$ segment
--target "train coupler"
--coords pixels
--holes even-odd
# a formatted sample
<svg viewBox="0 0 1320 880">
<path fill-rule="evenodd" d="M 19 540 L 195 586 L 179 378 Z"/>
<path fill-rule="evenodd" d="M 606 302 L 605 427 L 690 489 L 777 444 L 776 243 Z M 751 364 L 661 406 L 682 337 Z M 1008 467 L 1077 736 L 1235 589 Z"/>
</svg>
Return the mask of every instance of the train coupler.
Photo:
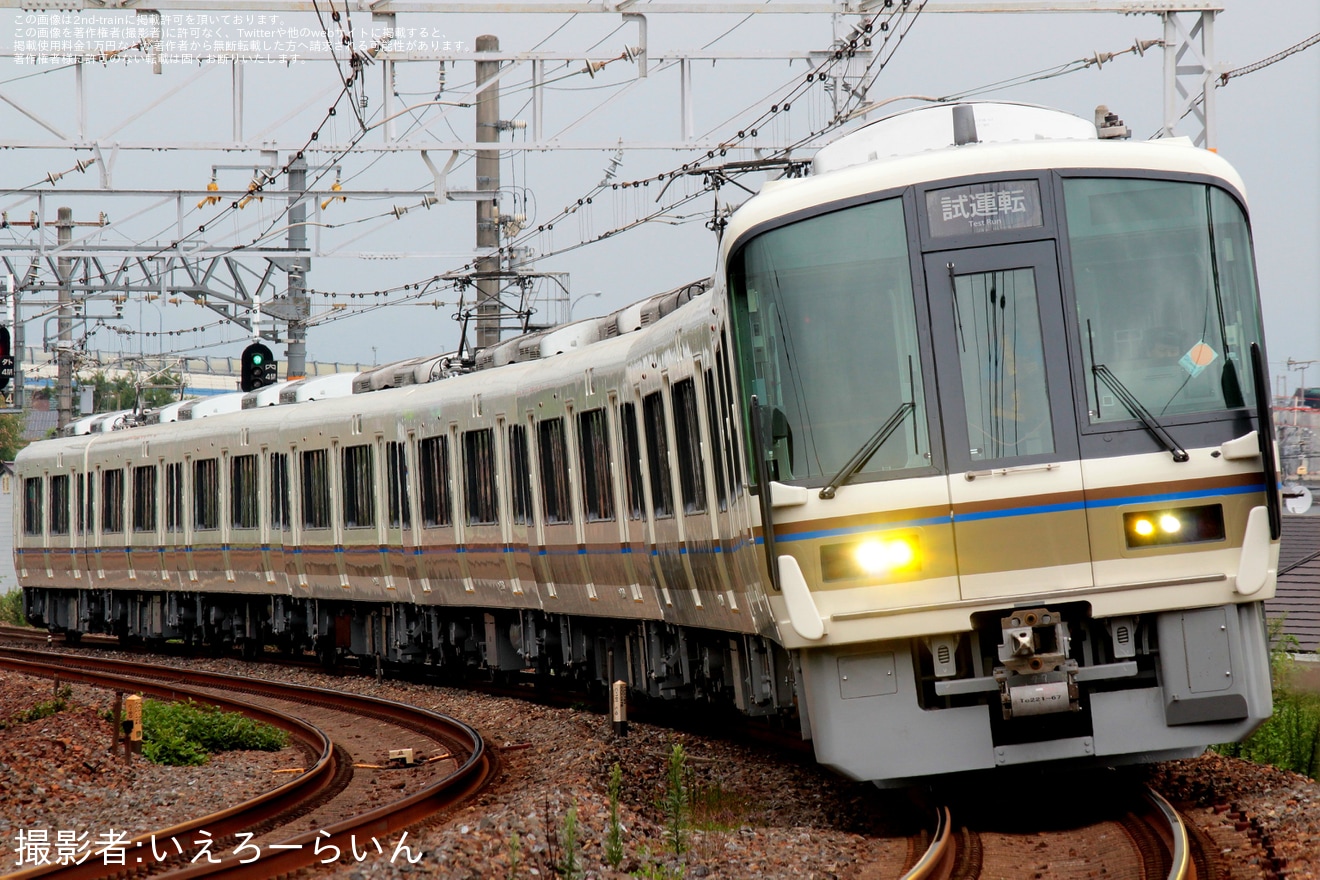
<svg viewBox="0 0 1320 880">
<path fill-rule="evenodd" d="M 1001 619 L 1003 640 L 998 647 L 999 665 L 992 671 L 999 688 L 1002 712 L 1005 719 L 1080 710 L 1077 678 L 1077 662 L 1069 658 L 1070 639 L 1068 627 L 1059 614 L 1044 607 L 1017 611 Z"/>
</svg>

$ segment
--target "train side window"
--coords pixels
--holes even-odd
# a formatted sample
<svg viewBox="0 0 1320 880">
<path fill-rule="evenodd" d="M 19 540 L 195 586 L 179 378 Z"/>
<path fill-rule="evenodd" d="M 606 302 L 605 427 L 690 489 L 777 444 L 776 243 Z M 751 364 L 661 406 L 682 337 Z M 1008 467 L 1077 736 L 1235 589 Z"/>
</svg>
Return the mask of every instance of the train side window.
<svg viewBox="0 0 1320 880">
<path fill-rule="evenodd" d="M 572 521 L 571 504 L 569 493 L 567 449 L 562 417 L 543 421 L 539 424 L 539 446 L 545 518 L 546 523 L 563 523 Z"/>
<path fill-rule="evenodd" d="M 50 511 L 49 534 L 54 535 L 67 535 L 70 529 L 69 496 L 69 476 L 65 474 L 60 474 L 49 477 L 49 495 Z"/>
<path fill-rule="evenodd" d="M 647 452 L 647 460 L 652 496 L 653 513 L 656 518 L 672 516 L 674 511 L 673 504 L 672 482 L 668 464 L 668 443 L 662 394 L 657 391 L 643 398 L 643 413 Z"/>
<path fill-rule="evenodd" d="M 615 519 L 613 488 L 607 423 L 604 409 L 594 409 L 578 414 L 579 448 L 581 465 L 582 497 L 585 518 L 589 521 L 605 521 Z"/>
<path fill-rule="evenodd" d="M 405 443 L 390 440 L 386 445 L 387 493 L 389 520 L 390 528 L 411 528 L 411 514 L 408 488 L 409 478 Z"/>
<path fill-rule="evenodd" d="M 487 428 L 463 433 L 464 459 L 464 486 L 468 525 L 498 523 L 498 501 L 496 491 L 496 465 L 493 429 Z"/>
<path fill-rule="evenodd" d="M 343 503 L 342 508 L 345 528 L 364 528 L 375 526 L 374 503 L 373 452 L 371 445 L 358 445 L 343 448 L 342 455 L 343 489 L 342 493 Z"/>
<path fill-rule="evenodd" d="M 219 498 L 218 459 L 212 458 L 194 461 L 193 472 L 194 529 L 207 530 L 218 529 L 220 520 Z"/>
<path fill-rule="evenodd" d="M 250 454 L 235 457 L 231 460 L 230 491 L 232 527 L 242 529 L 256 529 L 259 524 L 259 498 L 257 456 Z"/>
<path fill-rule="evenodd" d="M 39 536 L 43 534 L 44 525 L 43 508 L 45 486 L 43 477 L 30 477 L 23 480 L 24 491 L 24 535 Z"/>
<path fill-rule="evenodd" d="M 133 517 L 133 531 L 138 532 L 154 532 L 156 528 L 157 512 L 156 484 L 157 480 L 157 467 L 154 465 L 138 466 L 133 469 L 133 497 L 132 501 Z"/>
<path fill-rule="evenodd" d="M 330 528 L 330 498 L 328 464 L 328 452 L 324 449 L 302 451 L 302 492 L 301 496 L 304 527 L 314 529 Z"/>
<path fill-rule="evenodd" d="M 420 496 L 423 524 L 428 527 L 449 526 L 452 522 L 452 509 L 449 473 L 448 437 L 443 436 L 423 438 L 419 445 L 420 459 Z"/>
<path fill-rule="evenodd" d="M 179 463 L 170 463 L 165 466 L 165 527 L 167 531 L 178 532 L 183 530 L 184 509 L 183 492 L 183 465 Z"/>
<path fill-rule="evenodd" d="M 630 519 L 639 520 L 644 517 L 644 490 L 642 480 L 643 465 L 637 428 L 636 415 L 636 407 L 632 402 L 620 403 L 618 410 L 622 445 L 622 462 L 626 492 L 627 513 Z"/>
<path fill-rule="evenodd" d="M 528 524 L 532 522 L 532 498 L 527 435 L 526 428 L 518 423 L 508 427 L 511 493 L 511 517 L 513 523 Z"/>
<path fill-rule="evenodd" d="M 289 458 L 287 453 L 271 453 L 269 458 L 271 495 L 270 502 L 270 519 L 272 529 L 285 529 L 292 525 L 290 515 L 290 491 Z"/>
<path fill-rule="evenodd" d="M 102 488 L 101 525 L 103 533 L 116 533 L 124 531 L 124 470 L 117 468 L 102 472 Z"/>
<path fill-rule="evenodd" d="M 743 489 L 741 450 L 737 435 L 737 429 L 733 414 L 738 411 L 734 400 L 728 360 L 724 353 L 728 350 L 727 331 L 721 331 L 722 346 L 716 353 L 716 362 L 723 399 L 724 412 L 728 413 L 725 441 L 725 452 L 731 479 L 731 493 L 734 499 L 741 497 Z"/>
<path fill-rule="evenodd" d="M 685 513 L 692 514 L 705 512 L 707 505 L 703 463 L 701 457 L 698 406 L 694 379 L 690 378 L 674 383 L 672 390 L 674 433 L 679 468 L 680 488 Z"/>
<path fill-rule="evenodd" d="M 721 413 L 717 403 L 717 395 L 713 370 L 707 369 L 704 374 L 704 386 L 706 401 L 709 438 L 709 457 L 715 481 L 717 504 L 721 511 L 727 510 L 728 498 L 723 461 L 720 425 Z"/>
</svg>

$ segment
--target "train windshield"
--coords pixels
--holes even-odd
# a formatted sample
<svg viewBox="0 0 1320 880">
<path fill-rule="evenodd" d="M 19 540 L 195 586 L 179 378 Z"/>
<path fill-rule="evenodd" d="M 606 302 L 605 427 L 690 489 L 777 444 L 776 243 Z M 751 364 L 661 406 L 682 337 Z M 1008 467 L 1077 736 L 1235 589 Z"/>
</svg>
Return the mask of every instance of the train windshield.
<svg viewBox="0 0 1320 880">
<path fill-rule="evenodd" d="M 1248 225 L 1238 204 L 1225 192 L 1203 184 L 1171 181 L 1087 178 L 1064 181 L 1065 204 L 1089 415 L 1092 424 L 1131 420 L 1137 415 L 1121 399 L 1126 390 L 1156 418 L 1221 411 L 1254 403 L 1248 347 L 1261 339 Z"/>
<path fill-rule="evenodd" d="M 893 199 L 839 210 L 763 233 L 740 250 L 732 262 L 730 281 L 736 339 L 746 393 L 771 411 L 766 439 L 775 479 L 822 484 L 834 476 L 892 420 L 899 422 L 872 454 L 848 475 L 853 479 L 874 479 L 886 473 L 929 466 L 925 408 L 906 228 L 901 200 Z"/>
</svg>

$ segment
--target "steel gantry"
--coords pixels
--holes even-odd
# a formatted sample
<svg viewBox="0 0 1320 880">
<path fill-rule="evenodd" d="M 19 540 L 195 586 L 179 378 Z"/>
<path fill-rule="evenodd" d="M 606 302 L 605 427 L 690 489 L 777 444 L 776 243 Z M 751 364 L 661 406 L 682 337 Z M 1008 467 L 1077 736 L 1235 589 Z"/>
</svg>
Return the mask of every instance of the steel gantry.
<svg viewBox="0 0 1320 880">
<path fill-rule="evenodd" d="M 829 71 L 817 82 L 824 113 L 839 116 L 844 98 L 865 106 L 870 63 L 884 48 L 882 33 L 863 40 L 859 22 L 907 13 L 963 15 L 1077 13 L 1159 16 L 1163 20 L 1164 137 L 1184 132 L 1205 147 L 1215 146 L 1213 31 L 1219 5 L 1196 2 L 1057 0 L 922 3 L 911 0 L 822 0 L 818 2 L 427 2 L 423 0 L 353 0 L 343 6 L 349 26 L 306 27 L 280 17 L 322 15 L 330 4 L 313 0 L 227 0 L 218 14 L 215 0 L 161 0 L 141 9 L 136 0 L 55 0 L 34 11 L 31 0 L 0 0 L 0 8 L 17 10 L 14 41 L 0 48 L 0 60 L 55 76 L 18 78 L 0 85 L 0 148 L 75 159 L 45 160 L 45 180 L 0 181 L 0 230 L 13 238 L 0 243 L 0 262 L 14 279 L 20 320 L 44 317 L 47 304 L 60 319 L 57 350 L 68 349 L 70 320 L 88 315 L 88 301 L 123 302 L 124 297 L 190 298 L 253 334 L 288 343 L 290 375 L 300 372 L 307 327 L 313 324 L 306 284 L 312 258 L 355 256 L 354 242 L 414 211 L 466 200 L 479 204 L 478 250 L 450 250 L 489 276 L 492 264 L 512 280 L 532 270 L 500 263 L 510 229 L 488 172 L 468 189 L 453 189 L 448 176 L 461 155 L 501 152 L 658 150 L 739 152 L 749 157 L 809 151 L 817 144 L 782 125 L 751 133 L 701 132 L 694 121 L 697 65 L 776 61 Z M 501 50 L 436 38 L 414 39 L 417 23 L 465 13 L 617 16 L 621 43 L 588 52 Z M 657 15 L 829 15 L 832 34 L 818 50 L 677 50 L 652 45 L 647 23 Z M 152 189 L 126 185 L 118 161 L 143 152 L 227 154 L 243 161 L 211 166 L 212 184 L 204 190 Z M 409 154 L 432 182 L 426 191 L 325 186 L 326 172 L 349 153 Z M 566 125 L 547 125 L 549 84 L 568 75 L 609 80 L 618 90 Z M 327 244 L 322 236 L 324 208 L 335 200 L 389 202 L 365 232 Z M 617 123 L 623 138 L 592 135 L 588 124 L 618 110 L 625 119 L 645 89 L 649 100 L 678 101 L 659 115 L 669 133 Z M 471 139 L 453 135 L 453 119 L 474 116 L 486 96 L 515 87 L 528 99 L 528 120 L 477 119 Z M 277 222 L 194 223 L 194 204 L 237 218 L 239 206 L 263 198 L 278 206 Z M 439 71 L 434 99 L 405 104 L 396 92 L 399 78 L 420 65 Z M 228 97 L 187 125 L 159 124 L 201 88 Z M 307 119 L 336 104 L 346 90 L 355 106 L 340 112 L 350 125 L 325 125 L 309 140 Z M 448 88 L 445 75 L 468 63 L 485 70 L 470 87 Z M 72 202 L 80 226 L 99 216 L 94 229 L 75 233 L 56 214 Z M 78 174 L 86 188 L 64 189 L 59 182 Z M 135 230 L 160 230 L 146 240 Z M 252 183 L 233 185 L 239 172 Z"/>
</svg>

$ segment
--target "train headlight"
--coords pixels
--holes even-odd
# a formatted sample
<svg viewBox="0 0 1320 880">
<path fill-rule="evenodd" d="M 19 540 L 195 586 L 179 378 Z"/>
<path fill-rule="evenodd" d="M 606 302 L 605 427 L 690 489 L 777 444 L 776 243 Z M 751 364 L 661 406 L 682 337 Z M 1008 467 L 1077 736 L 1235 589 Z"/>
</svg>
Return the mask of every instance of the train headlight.
<svg viewBox="0 0 1320 880">
<path fill-rule="evenodd" d="M 1224 540 L 1225 535 L 1222 505 L 1215 504 L 1193 507 L 1124 513 L 1124 528 L 1127 547 L 1134 548 L 1207 542 Z"/>
<path fill-rule="evenodd" d="M 867 538 L 856 542 L 826 545 L 821 548 L 822 575 L 825 581 L 867 577 L 880 577 L 920 570 L 920 556 L 917 538 L 911 535 Z"/>
</svg>

